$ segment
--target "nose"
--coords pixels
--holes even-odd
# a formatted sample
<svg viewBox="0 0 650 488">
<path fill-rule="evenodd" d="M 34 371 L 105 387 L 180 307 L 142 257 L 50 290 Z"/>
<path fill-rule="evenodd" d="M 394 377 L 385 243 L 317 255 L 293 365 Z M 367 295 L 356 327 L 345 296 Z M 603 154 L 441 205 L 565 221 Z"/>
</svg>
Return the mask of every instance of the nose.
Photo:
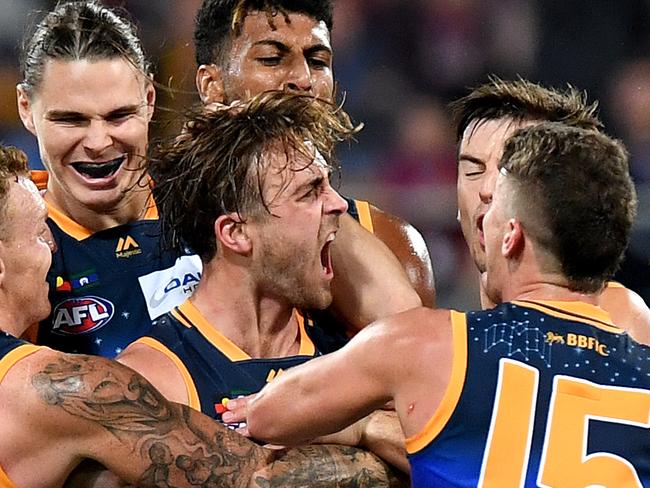
<svg viewBox="0 0 650 488">
<path fill-rule="evenodd" d="M 482 202 L 486 204 L 491 203 L 494 189 L 496 183 L 497 169 L 486 171 L 481 186 L 479 190 L 479 196 Z"/>
<path fill-rule="evenodd" d="M 113 144 L 113 140 L 110 133 L 110 129 L 106 121 L 100 120 L 91 120 L 87 129 L 83 142 L 83 147 L 93 155 L 99 154 Z"/>
<path fill-rule="evenodd" d="M 330 214 L 341 215 L 348 210 L 348 204 L 346 200 L 333 188 L 329 185 L 328 192 L 328 197 L 325 202 L 324 211 L 326 214 Z"/>
<path fill-rule="evenodd" d="M 311 93 L 313 88 L 311 71 L 308 63 L 306 59 L 297 59 L 290 68 L 284 87 L 287 91 L 303 93 Z"/>
</svg>

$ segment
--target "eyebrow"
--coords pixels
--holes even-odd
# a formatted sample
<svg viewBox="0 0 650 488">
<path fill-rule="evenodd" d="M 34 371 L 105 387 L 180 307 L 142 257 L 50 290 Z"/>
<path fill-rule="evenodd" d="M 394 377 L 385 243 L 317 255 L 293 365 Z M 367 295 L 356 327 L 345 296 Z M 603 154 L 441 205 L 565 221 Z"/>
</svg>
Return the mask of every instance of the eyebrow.
<svg viewBox="0 0 650 488">
<path fill-rule="evenodd" d="M 274 47 L 283 53 L 289 53 L 291 50 L 287 45 L 279 41 L 267 39 L 259 41 L 253 44 L 253 46 L 269 46 Z M 319 52 L 323 51 L 331 55 L 332 53 L 332 49 L 325 45 L 321 43 L 309 47 L 303 50 L 304 54 L 309 55 Z"/>
<path fill-rule="evenodd" d="M 324 51 L 328 54 L 332 55 L 332 49 L 327 46 L 323 44 L 317 44 L 304 50 L 304 52 L 307 55 L 313 54 L 319 52 Z"/>
<path fill-rule="evenodd" d="M 464 160 L 476 164 L 480 164 L 484 165 L 485 163 L 483 160 L 477 157 L 462 153 L 458 156 L 458 160 L 459 162 Z"/>
<path fill-rule="evenodd" d="M 283 43 L 278 41 L 272 40 L 262 40 L 253 44 L 253 46 L 265 46 L 263 45 L 274 47 L 280 51 L 284 53 L 287 53 L 291 51 L 289 47 Z"/>
<path fill-rule="evenodd" d="M 81 112 L 64 110 L 54 110 L 47 112 L 47 118 L 60 118 L 83 117 L 87 116 Z M 129 105 L 126 105 L 113 110 L 106 114 L 104 117 L 110 117 L 118 114 L 127 112 L 132 113 L 136 112 L 140 108 L 140 104 L 133 104 Z"/>
<path fill-rule="evenodd" d="M 293 193 L 293 195 L 299 194 L 308 189 L 314 188 L 322 185 L 325 180 L 325 176 L 319 175 L 309 180 L 297 187 Z"/>
</svg>

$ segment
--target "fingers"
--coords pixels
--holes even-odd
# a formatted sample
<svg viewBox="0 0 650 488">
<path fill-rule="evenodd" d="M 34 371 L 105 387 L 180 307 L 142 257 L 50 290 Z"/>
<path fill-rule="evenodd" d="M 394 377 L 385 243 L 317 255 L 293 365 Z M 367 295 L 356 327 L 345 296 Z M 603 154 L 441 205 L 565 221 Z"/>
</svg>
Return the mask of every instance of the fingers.
<svg viewBox="0 0 650 488">
<path fill-rule="evenodd" d="M 250 395 L 248 396 L 229 400 L 224 404 L 227 409 L 222 415 L 222 420 L 226 423 L 246 422 L 248 402 L 256 395 Z"/>
</svg>

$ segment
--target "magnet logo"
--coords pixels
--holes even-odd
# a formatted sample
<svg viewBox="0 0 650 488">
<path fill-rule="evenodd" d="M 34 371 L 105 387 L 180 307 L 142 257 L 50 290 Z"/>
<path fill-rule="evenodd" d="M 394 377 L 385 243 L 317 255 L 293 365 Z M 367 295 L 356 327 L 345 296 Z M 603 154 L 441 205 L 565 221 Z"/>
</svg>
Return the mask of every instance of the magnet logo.
<svg viewBox="0 0 650 488">
<path fill-rule="evenodd" d="M 54 321 L 53 331 L 64 334 L 84 334 L 99 329 L 109 322 L 113 316 L 114 312 L 114 305 L 109 301 L 100 297 L 90 296 L 74 298 L 59 303 L 55 308 L 53 313 Z"/>
</svg>

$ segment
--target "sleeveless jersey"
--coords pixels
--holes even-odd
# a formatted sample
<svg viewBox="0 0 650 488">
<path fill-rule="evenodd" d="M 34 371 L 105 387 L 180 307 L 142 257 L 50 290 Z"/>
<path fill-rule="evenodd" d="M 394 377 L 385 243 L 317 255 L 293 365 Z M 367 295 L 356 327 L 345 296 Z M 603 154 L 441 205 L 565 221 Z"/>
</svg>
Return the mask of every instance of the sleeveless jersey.
<svg viewBox="0 0 650 488">
<path fill-rule="evenodd" d="M 298 315 L 300 335 L 300 348 L 297 355 L 281 358 L 270 358 L 254 359 L 218 331 L 205 319 L 194 305 L 189 300 L 178 307 L 154 321 L 154 326 L 148 335 L 135 342 L 145 344 L 165 354 L 175 365 L 183 377 L 189 401 L 188 405 L 220 421 L 227 400 L 258 392 L 268 382 L 287 369 L 316 357 L 320 353 L 306 329 L 312 329 L 313 325 L 305 327 L 302 317 Z M 239 425 L 227 425 L 235 429 Z"/>
<path fill-rule="evenodd" d="M 143 219 L 94 233 L 82 227 L 51 205 L 48 205 L 49 216 L 48 223 L 57 246 L 47 278 L 49 285 L 49 298 L 52 308 L 50 316 L 39 325 L 36 342 L 65 352 L 97 355 L 113 358 L 129 344 L 149 331 L 152 320 L 169 311 L 189 297 L 199 282 L 202 270 L 200 258 L 187 250 L 182 256 L 161 249 L 158 216 L 155 205 L 151 205 Z M 348 200 L 350 214 L 372 232 L 372 223 L 367 202 Z M 47 183 L 47 171 L 32 171 L 32 180 L 44 191 Z M 340 332 L 331 330 L 328 351 L 339 348 L 344 342 Z"/>
<path fill-rule="evenodd" d="M 580 302 L 514 301 L 486 311 L 465 313 L 452 312 L 454 360 L 450 382 L 439 408 L 422 432 L 406 440 L 414 487 L 583 487 L 590 486 L 623 487 L 650 487 L 650 348 L 639 344 L 611 323 L 609 315 L 600 308 Z"/>
<path fill-rule="evenodd" d="M 14 337 L 9 334 L 0 331 L 0 384 L 12 366 L 25 357 L 39 350 L 40 348 Z M 0 465 L 0 487 L 5 488 L 16 488 L 16 486 L 9 478 Z"/>
<path fill-rule="evenodd" d="M 189 252 L 182 256 L 161 249 L 158 215 L 155 205 L 151 205 L 143 219 L 94 233 L 82 227 L 52 205 L 48 205 L 49 216 L 48 223 L 57 246 L 47 278 L 49 285 L 49 298 L 52 308 L 50 316 L 39 324 L 37 343 L 67 352 L 99 355 L 111 358 L 117 355 L 129 344 L 149 331 L 151 327 L 151 321 L 184 301 L 199 283 L 202 268 L 200 259 Z M 42 189 L 46 176 L 32 173 L 32 177 Z"/>
</svg>

